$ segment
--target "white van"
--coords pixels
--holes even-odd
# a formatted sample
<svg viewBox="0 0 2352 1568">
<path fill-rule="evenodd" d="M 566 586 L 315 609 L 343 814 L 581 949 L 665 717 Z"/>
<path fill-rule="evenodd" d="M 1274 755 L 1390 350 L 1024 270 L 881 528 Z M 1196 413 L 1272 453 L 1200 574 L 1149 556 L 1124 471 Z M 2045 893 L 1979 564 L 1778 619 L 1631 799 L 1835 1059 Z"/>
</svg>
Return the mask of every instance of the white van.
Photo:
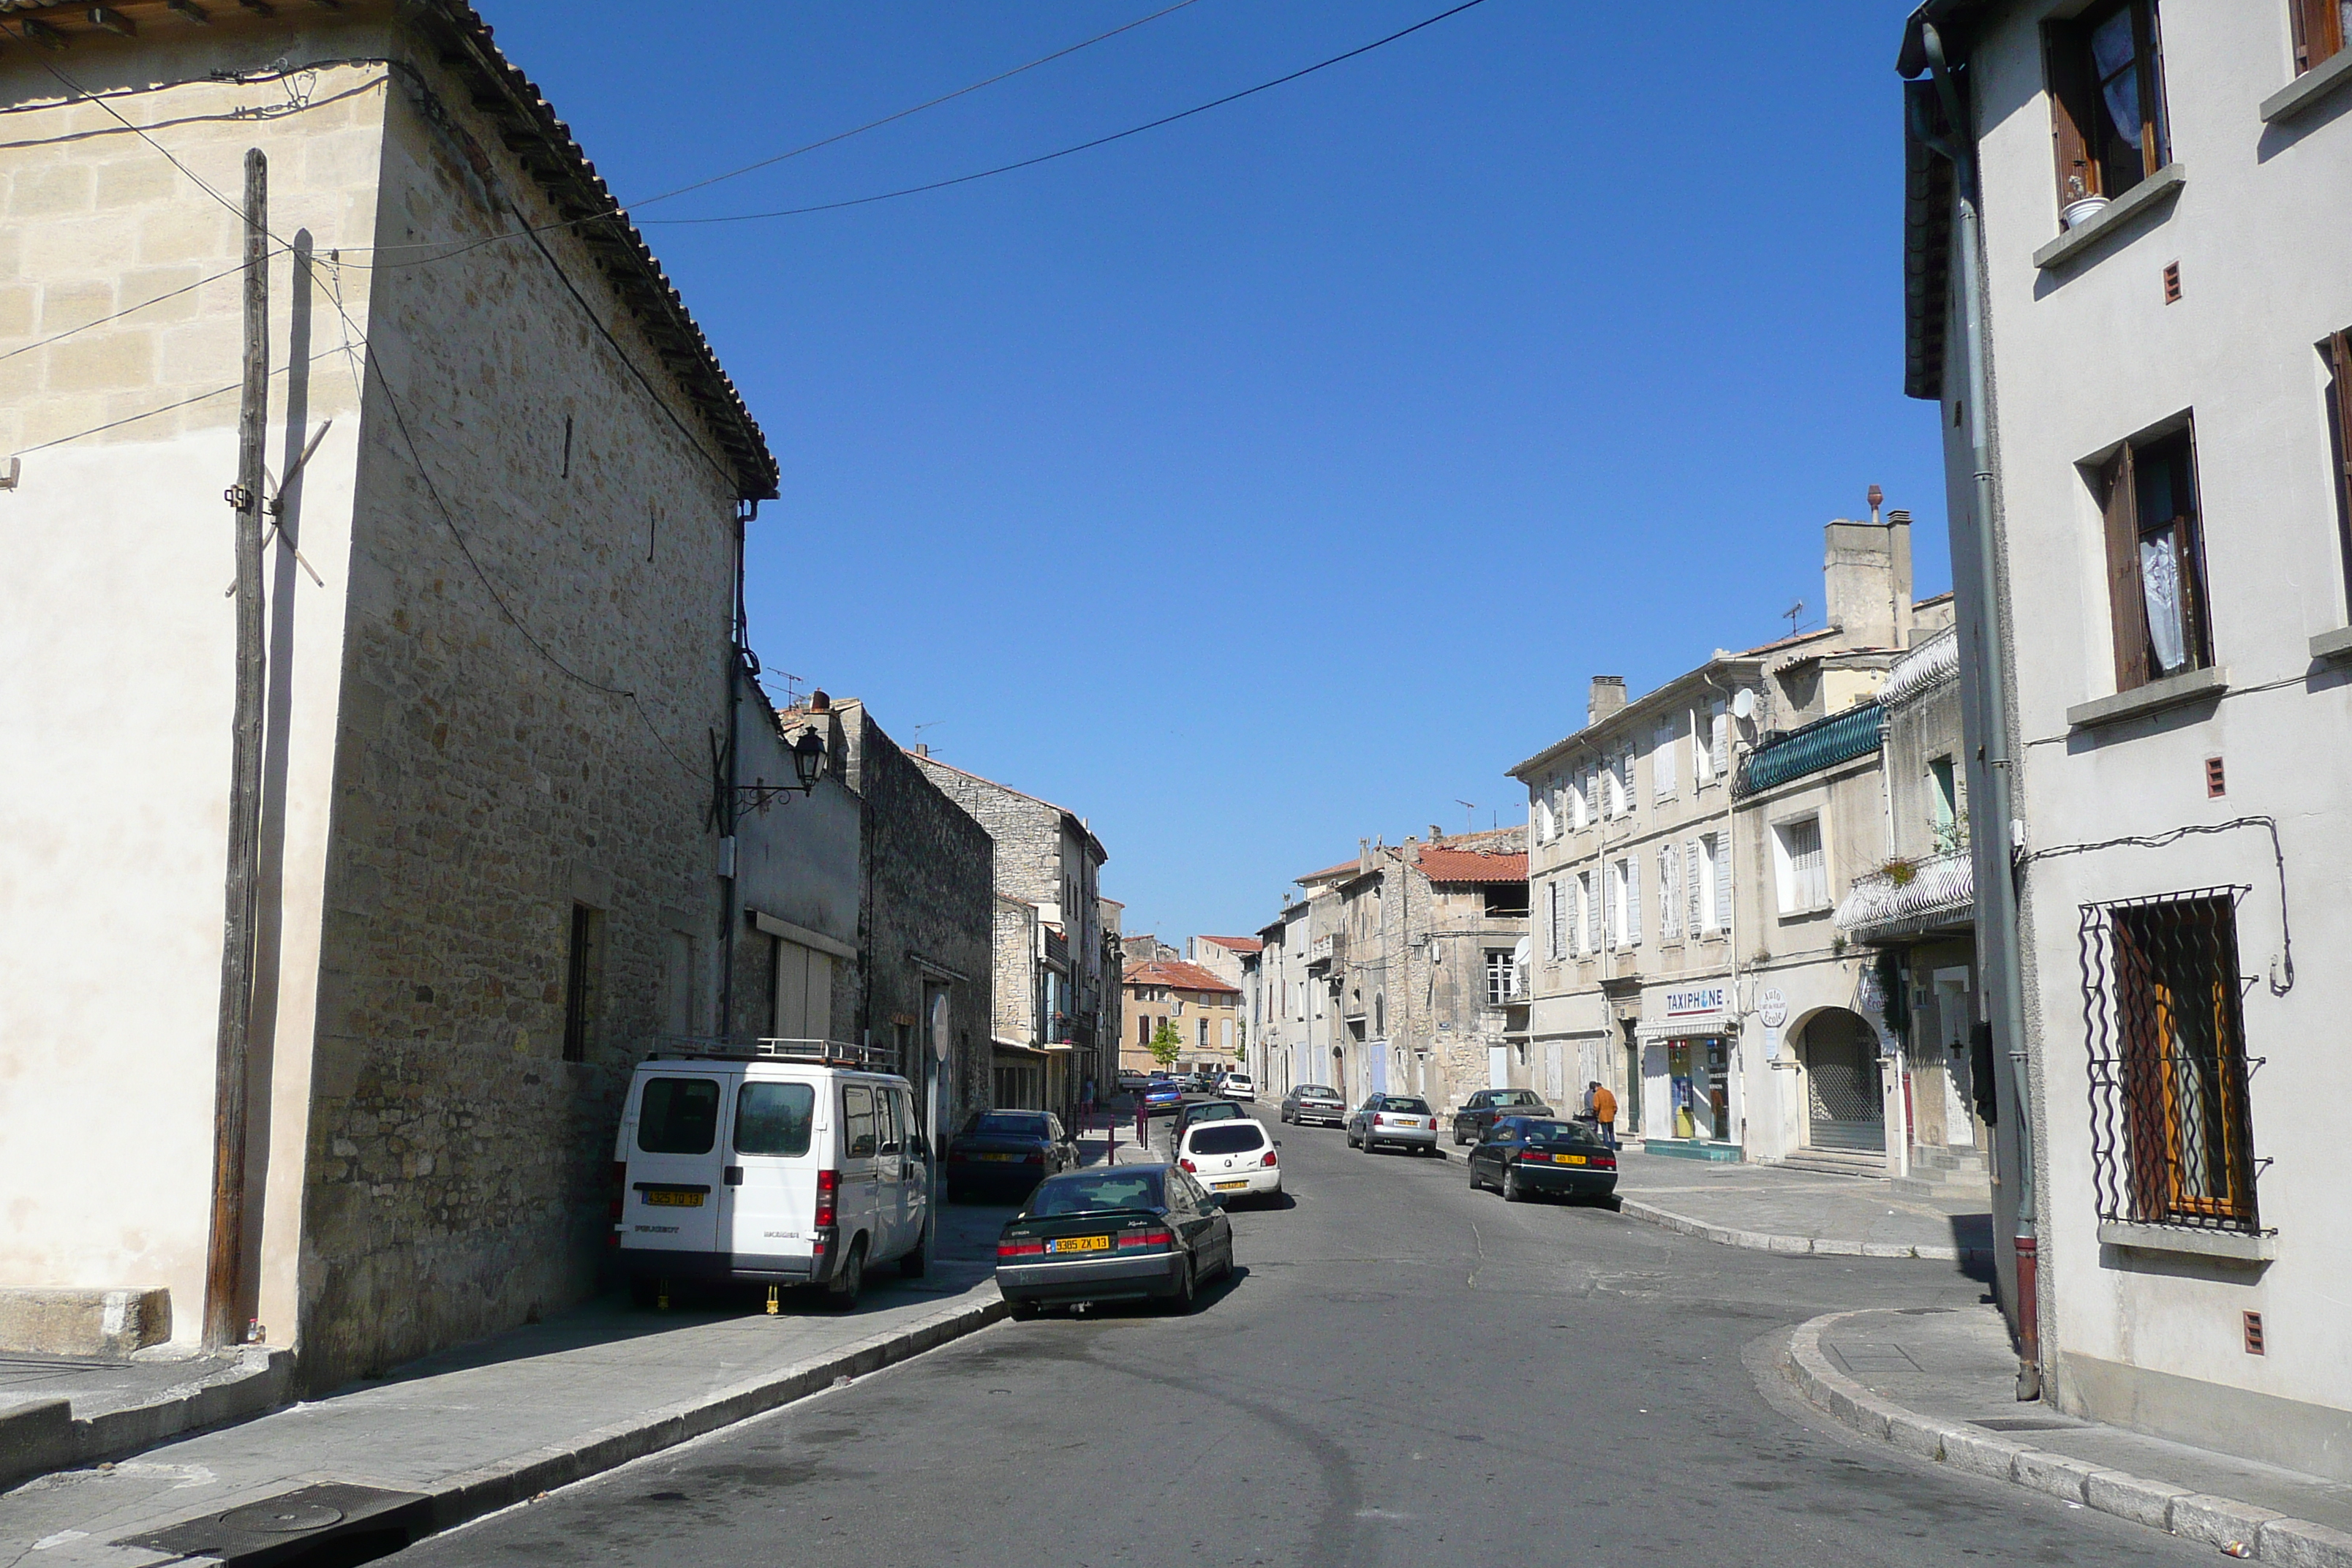
<svg viewBox="0 0 2352 1568">
<path fill-rule="evenodd" d="M 877 1068 L 866 1050 L 836 1042 L 763 1040 L 751 1047 L 666 1045 L 636 1068 L 625 1106 L 615 1150 L 613 1242 L 637 1300 L 649 1304 L 665 1283 L 747 1281 L 824 1287 L 837 1305 L 855 1301 L 868 1269 L 893 1261 L 910 1279 L 925 1272 L 929 1219 L 930 1153 L 914 1114 L 914 1095 L 907 1079 Z"/>
</svg>

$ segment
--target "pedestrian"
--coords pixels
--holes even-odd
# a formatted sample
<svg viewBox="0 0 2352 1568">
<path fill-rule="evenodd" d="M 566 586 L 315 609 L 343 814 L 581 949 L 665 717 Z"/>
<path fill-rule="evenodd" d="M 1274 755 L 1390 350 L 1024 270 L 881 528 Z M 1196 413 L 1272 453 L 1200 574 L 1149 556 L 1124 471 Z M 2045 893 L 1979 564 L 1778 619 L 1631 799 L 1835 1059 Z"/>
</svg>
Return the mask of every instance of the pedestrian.
<svg viewBox="0 0 2352 1568">
<path fill-rule="evenodd" d="M 1095 1082 L 1090 1076 L 1083 1080 L 1080 1103 L 1080 1126 L 1082 1131 L 1089 1129 L 1095 1109 L 1097 1094 Z"/>
<path fill-rule="evenodd" d="M 1617 1114 L 1617 1101 L 1613 1092 L 1596 1079 L 1589 1086 L 1589 1101 L 1593 1114 L 1598 1121 L 1604 1146 L 1613 1151 L 1619 1148 L 1614 1124 Z"/>
</svg>

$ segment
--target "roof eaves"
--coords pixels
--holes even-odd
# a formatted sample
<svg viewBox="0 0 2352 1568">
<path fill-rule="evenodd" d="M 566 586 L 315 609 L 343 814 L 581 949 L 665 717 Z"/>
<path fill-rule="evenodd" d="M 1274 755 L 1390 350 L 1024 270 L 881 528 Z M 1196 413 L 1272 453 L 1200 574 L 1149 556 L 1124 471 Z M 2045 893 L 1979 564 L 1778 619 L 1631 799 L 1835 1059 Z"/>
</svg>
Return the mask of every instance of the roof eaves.
<svg viewBox="0 0 2352 1568">
<path fill-rule="evenodd" d="M 1755 650 L 1743 653 L 1725 653 L 1664 683 L 1599 721 L 1568 736 L 1506 771 L 1506 775 L 1524 781 L 1528 773 L 1548 766 L 1562 755 L 1578 748 L 1598 746 L 1631 719 L 1648 717 L 1669 698 L 1684 694 L 1710 676 L 1732 673 L 1739 666 L 1756 664 Z"/>
</svg>

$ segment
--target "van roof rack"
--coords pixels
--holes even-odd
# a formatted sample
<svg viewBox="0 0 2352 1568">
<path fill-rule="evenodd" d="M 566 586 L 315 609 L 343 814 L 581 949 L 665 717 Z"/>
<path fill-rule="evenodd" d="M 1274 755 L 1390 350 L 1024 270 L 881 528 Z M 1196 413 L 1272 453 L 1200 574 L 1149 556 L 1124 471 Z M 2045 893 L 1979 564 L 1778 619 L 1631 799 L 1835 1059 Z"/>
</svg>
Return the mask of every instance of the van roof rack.
<svg viewBox="0 0 2352 1568">
<path fill-rule="evenodd" d="M 899 1068 L 897 1048 L 824 1039 L 762 1038 L 747 1041 L 700 1037 L 656 1036 L 648 1059 L 677 1058 L 749 1061 L 776 1060 L 896 1073 Z"/>
</svg>

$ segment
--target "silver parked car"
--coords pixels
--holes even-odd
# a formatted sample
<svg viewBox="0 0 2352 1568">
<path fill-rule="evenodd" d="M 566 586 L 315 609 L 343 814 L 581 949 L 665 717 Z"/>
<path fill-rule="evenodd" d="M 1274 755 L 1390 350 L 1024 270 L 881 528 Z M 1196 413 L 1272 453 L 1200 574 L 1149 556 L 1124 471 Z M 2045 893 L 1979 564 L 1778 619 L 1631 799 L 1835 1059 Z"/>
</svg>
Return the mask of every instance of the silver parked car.
<svg viewBox="0 0 2352 1568">
<path fill-rule="evenodd" d="M 1279 1120 L 1284 1122 L 1303 1125 L 1310 1121 L 1331 1126 L 1345 1126 L 1348 1109 L 1338 1091 L 1323 1085 L 1301 1085 L 1292 1089 L 1280 1103 Z"/>
<path fill-rule="evenodd" d="M 1379 1093 L 1370 1096 L 1345 1123 L 1349 1143 L 1370 1153 L 1380 1143 L 1431 1154 L 1437 1152 L 1437 1115 L 1426 1100 L 1415 1096 Z"/>
</svg>

